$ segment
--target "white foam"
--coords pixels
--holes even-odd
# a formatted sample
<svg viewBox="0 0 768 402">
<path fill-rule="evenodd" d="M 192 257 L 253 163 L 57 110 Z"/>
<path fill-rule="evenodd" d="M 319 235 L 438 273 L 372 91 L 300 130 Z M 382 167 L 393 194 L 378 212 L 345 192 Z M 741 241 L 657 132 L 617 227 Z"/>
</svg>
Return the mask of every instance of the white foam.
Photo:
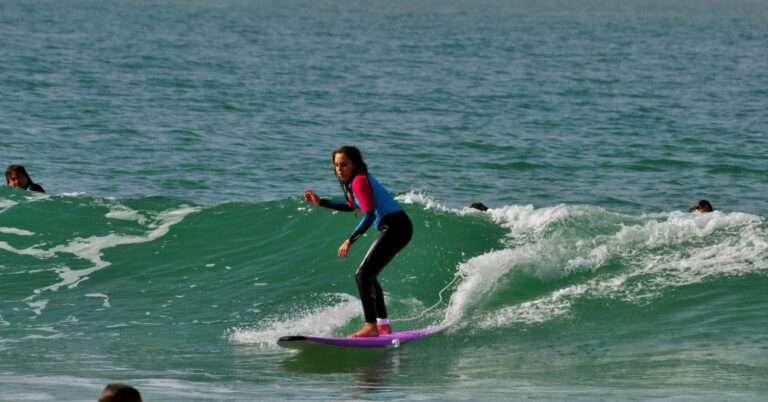
<svg viewBox="0 0 768 402">
<path fill-rule="evenodd" d="M 111 308 L 111 306 L 109 302 L 109 296 L 105 294 L 99 293 L 90 293 L 85 295 L 85 297 L 94 298 L 100 298 L 104 299 L 103 302 L 102 306 L 105 308 Z"/>
<path fill-rule="evenodd" d="M 629 278 L 646 278 L 646 291 L 654 292 L 669 287 L 684 286 L 699 283 L 709 278 L 723 276 L 736 276 L 768 269 L 768 235 L 757 225 L 748 225 L 739 232 L 737 236 L 730 236 L 715 244 L 692 247 L 684 251 L 661 257 L 648 260 L 644 266 L 631 274 Z"/>
<path fill-rule="evenodd" d="M 423 205 L 425 209 L 429 209 L 443 211 L 456 211 L 449 208 L 444 205 L 439 203 L 429 196 L 421 192 L 415 191 L 410 191 L 407 193 L 396 196 L 396 200 L 405 204 L 419 204 Z"/>
<path fill-rule="evenodd" d="M 33 301 L 27 301 L 27 304 L 37 316 L 41 315 L 42 311 L 47 305 L 49 301 L 44 299 L 43 300 Z"/>
<path fill-rule="evenodd" d="M 26 230 L 14 228 L 4 227 L 0 227 L 0 233 L 11 234 L 21 236 L 33 236 L 35 233 Z"/>
<path fill-rule="evenodd" d="M 482 298 L 493 290 L 496 280 L 508 270 L 507 256 L 512 250 L 502 250 L 481 255 L 459 265 L 457 274 L 460 278 L 460 282 L 450 299 L 443 324 L 450 326 L 460 321 L 467 309 L 477 300 Z"/>
<path fill-rule="evenodd" d="M 557 279 L 572 272 L 565 262 L 576 257 L 584 246 L 571 244 L 570 240 L 564 241 L 561 237 L 555 236 L 547 237 L 547 231 L 564 220 L 596 213 L 605 213 L 598 208 L 560 205 L 552 207 L 537 209 L 530 205 L 524 206 L 510 206 L 489 210 L 492 219 L 503 227 L 509 229 L 509 241 L 508 248 L 493 251 L 472 258 L 456 267 L 460 282 L 451 296 L 445 315 L 443 325 L 452 326 L 459 322 L 468 311 L 492 295 L 498 286 L 503 286 L 503 277 L 514 270 L 524 267 L 542 279 Z M 563 296 L 559 296 L 556 309 L 548 308 L 544 310 L 561 311 L 564 307 L 562 300 Z"/>
<path fill-rule="evenodd" d="M 46 193 L 42 193 L 33 191 L 25 191 L 25 197 L 24 197 L 26 202 L 35 202 L 50 199 L 51 197 L 52 196 Z"/>
<path fill-rule="evenodd" d="M 139 212 L 122 205 L 116 205 L 104 216 L 111 219 L 131 221 L 135 221 L 141 224 L 146 224 L 147 219 L 144 215 Z"/>
<path fill-rule="evenodd" d="M 17 202 L 10 200 L 4 199 L 0 199 L 0 213 L 4 212 L 6 210 L 11 208 L 16 205 L 17 205 Z"/>
<path fill-rule="evenodd" d="M 474 215 L 484 214 L 485 212 L 469 207 L 455 208 L 451 208 L 443 204 L 421 191 L 412 191 L 396 196 L 396 200 L 404 204 L 417 204 L 422 205 L 425 209 L 453 213 L 459 216 Z M 494 211 L 493 209 L 489 209 L 488 212 Z"/>
<path fill-rule="evenodd" d="M 560 205 L 553 207 L 536 209 L 531 205 L 524 206 L 509 206 L 487 211 L 495 222 L 509 230 L 509 248 L 493 251 L 472 258 L 457 267 L 457 275 L 459 282 L 449 300 L 442 326 L 452 326 L 460 322 L 467 312 L 493 294 L 497 287 L 502 284 L 502 278 L 516 267 L 527 266 L 539 266 L 539 275 L 545 277 L 562 276 L 562 271 L 550 272 L 558 267 L 557 260 L 560 250 L 555 244 L 543 238 L 543 232 L 553 224 L 568 218 L 586 213 L 583 209 Z M 542 257 L 551 263 L 541 264 Z"/>
<path fill-rule="evenodd" d="M 462 321 L 469 311 L 493 295 L 499 286 L 504 286 L 504 277 L 514 270 L 522 268 L 544 280 L 561 278 L 577 271 L 596 271 L 613 258 L 618 258 L 627 269 L 607 276 L 602 275 L 513 306 L 508 306 L 482 316 L 479 325 L 487 328 L 521 322 L 528 323 L 541 322 L 568 314 L 574 301 L 586 296 L 618 298 L 631 302 L 643 302 L 654 297 L 666 288 L 694 284 L 713 276 L 742 274 L 768 268 L 768 239 L 759 217 L 741 213 L 690 214 L 677 212 L 636 217 L 611 213 L 596 207 L 562 205 L 537 209 L 530 205 L 513 205 L 487 211 L 495 223 L 509 230 L 507 248 L 476 256 L 457 266 L 457 283 L 446 308 L 443 325 L 452 326 Z M 403 200 L 422 203 L 431 208 L 447 210 L 422 194 L 408 193 Z M 581 229 L 582 219 L 590 227 Z M 567 222 L 573 218 L 580 219 L 574 223 Z"/>
<path fill-rule="evenodd" d="M 585 209 L 577 207 L 570 207 L 562 204 L 556 206 L 537 209 L 530 205 L 521 206 L 519 205 L 507 206 L 497 209 L 491 209 L 488 211 L 495 222 L 510 230 L 510 235 L 514 237 L 524 233 L 539 233 L 554 223 L 571 217 L 578 216 L 588 213 Z"/>
<path fill-rule="evenodd" d="M 664 220 L 657 216 L 642 224 L 623 227 L 612 236 L 602 236 L 595 240 L 596 246 L 589 254 L 580 260 L 578 264 L 601 264 L 611 257 L 621 257 L 628 269 L 608 277 L 597 277 L 530 302 L 504 308 L 485 317 L 481 325 L 496 326 L 517 322 L 537 322 L 567 314 L 573 301 L 584 296 L 621 299 L 631 303 L 643 303 L 660 296 L 667 289 L 700 283 L 713 277 L 732 276 L 768 270 L 768 237 L 761 219 L 753 215 L 738 213 L 727 214 L 716 212 L 709 214 L 693 214 L 671 213 Z M 577 257 L 568 261 L 567 265 L 574 265 Z"/>
<path fill-rule="evenodd" d="M 347 294 L 334 294 L 330 297 L 338 300 L 335 304 L 305 311 L 282 318 L 264 321 L 254 328 L 234 328 L 229 331 L 228 339 L 234 343 L 247 344 L 254 344 L 264 347 L 275 347 L 280 336 L 304 334 L 310 333 L 322 336 L 330 336 L 334 334 L 335 330 L 345 325 L 361 313 L 359 299 Z"/>
<path fill-rule="evenodd" d="M 615 236 L 618 242 L 624 244 L 642 244 L 648 246 L 662 246 L 678 244 L 696 238 L 700 238 L 708 236 L 718 229 L 737 228 L 746 225 L 753 225 L 760 222 L 760 218 L 753 215 L 741 213 L 734 213 L 726 214 L 719 212 L 707 214 L 688 214 L 679 212 L 669 214 L 665 220 L 652 219 L 643 225 L 623 227 Z"/>
<path fill-rule="evenodd" d="M 18 255 L 24 255 L 36 257 L 40 259 L 48 258 L 54 256 L 54 253 L 46 250 L 39 249 L 33 246 L 23 249 L 19 249 L 14 247 L 3 241 L 0 241 L 0 250 L 4 250 Z"/>
</svg>

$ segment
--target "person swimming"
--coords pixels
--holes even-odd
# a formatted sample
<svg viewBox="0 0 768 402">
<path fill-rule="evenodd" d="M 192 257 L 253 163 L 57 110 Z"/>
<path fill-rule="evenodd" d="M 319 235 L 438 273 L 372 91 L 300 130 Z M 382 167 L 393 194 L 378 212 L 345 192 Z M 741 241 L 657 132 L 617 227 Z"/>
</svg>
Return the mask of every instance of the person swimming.
<svg viewBox="0 0 768 402">
<path fill-rule="evenodd" d="M 707 200 L 700 200 L 699 202 L 691 207 L 690 206 L 689 212 L 694 212 L 707 213 L 715 211 L 711 203 Z"/>
<path fill-rule="evenodd" d="M 480 202 L 473 202 L 469 207 L 473 209 L 474 209 L 485 212 L 486 211 L 489 209 L 484 203 Z"/>
<path fill-rule="evenodd" d="M 33 182 L 26 170 L 22 165 L 9 165 L 5 172 L 6 182 L 9 187 L 20 188 L 31 191 L 40 192 L 45 193 L 44 189 L 38 184 Z"/>
<path fill-rule="evenodd" d="M 142 399 L 141 395 L 137 389 L 130 385 L 118 383 L 112 383 L 105 386 L 100 395 L 98 402 L 142 402 Z"/>
<path fill-rule="evenodd" d="M 359 208 L 364 214 L 349 237 L 343 241 L 338 250 L 338 256 L 346 257 L 352 245 L 374 224 L 379 231 L 379 235 L 373 242 L 356 271 L 355 276 L 365 319 L 363 327 L 349 336 L 354 337 L 372 337 L 392 332 L 386 309 L 383 292 L 377 277 L 382 270 L 410 241 L 413 233 L 413 226 L 408 216 L 390 194 L 369 171 L 358 148 L 351 146 L 344 146 L 332 152 L 332 161 L 336 175 L 344 195 L 344 200 L 335 200 L 320 198 L 312 189 L 305 190 L 304 197 L 308 203 L 339 211 L 351 212 Z"/>
</svg>

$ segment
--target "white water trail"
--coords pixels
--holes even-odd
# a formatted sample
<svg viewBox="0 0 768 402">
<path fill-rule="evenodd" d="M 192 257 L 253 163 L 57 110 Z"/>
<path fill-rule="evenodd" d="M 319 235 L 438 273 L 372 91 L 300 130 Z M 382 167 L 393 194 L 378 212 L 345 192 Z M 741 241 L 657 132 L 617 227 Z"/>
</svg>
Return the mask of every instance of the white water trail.
<svg viewBox="0 0 768 402">
<path fill-rule="evenodd" d="M 487 328 L 506 326 L 515 323 L 539 323 L 569 314 L 574 302 L 585 297 L 614 298 L 637 304 L 658 297 L 665 289 L 698 283 L 712 277 L 736 275 L 768 270 L 768 238 L 761 217 L 742 213 L 724 213 L 696 214 L 677 212 L 635 216 L 612 213 L 596 207 L 560 205 L 537 209 L 530 205 L 522 206 L 514 205 L 485 211 L 492 221 L 509 230 L 504 248 L 473 257 L 457 266 L 456 285 L 446 307 L 442 327 L 459 326 L 468 322 L 467 314 L 494 295 L 510 273 L 520 269 L 545 281 L 562 278 L 577 272 L 592 272 L 592 278 L 511 306 L 499 308 L 472 318 L 472 324 Z M 451 212 L 461 215 L 479 212 L 468 209 L 451 210 L 420 194 L 407 194 L 402 200 L 424 204 L 425 208 Z M 598 276 L 599 270 L 617 258 L 627 267 L 621 272 Z"/>
<path fill-rule="evenodd" d="M 234 328 L 229 331 L 228 338 L 232 343 L 253 344 L 263 347 L 272 348 L 276 347 L 276 341 L 282 336 L 308 334 L 323 336 L 333 336 L 337 329 L 347 324 L 361 313 L 359 299 L 347 294 L 339 293 L 328 296 L 336 301 L 333 305 L 304 310 L 281 317 L 264 321 L 254 328 Z"/>
</svg>

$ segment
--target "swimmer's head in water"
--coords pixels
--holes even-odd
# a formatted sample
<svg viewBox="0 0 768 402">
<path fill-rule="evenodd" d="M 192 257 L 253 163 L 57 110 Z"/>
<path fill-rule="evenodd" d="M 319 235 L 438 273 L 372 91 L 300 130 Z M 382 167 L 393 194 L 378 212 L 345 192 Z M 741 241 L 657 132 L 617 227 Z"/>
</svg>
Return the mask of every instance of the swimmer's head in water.
<svg viewBox="0 0 768 402">
<path fill-rule="evenodd" d="M 700 200 L 700 201 L 689 209 L 689 212 L 699 212 L 704 213 L 713 212 L 714 210 L 713 206 L 711 204 L 708 200 Z"/>
<path fill-rule="evenodd" d="M 6 182 L 8 186 L 18 188 L 26 188 L 30 185 L 31 181 L 28 174 L 23 166 L 19 165 L 10 165 L 6 170 L 5 174 L 6 178 Z"/>
</svg>

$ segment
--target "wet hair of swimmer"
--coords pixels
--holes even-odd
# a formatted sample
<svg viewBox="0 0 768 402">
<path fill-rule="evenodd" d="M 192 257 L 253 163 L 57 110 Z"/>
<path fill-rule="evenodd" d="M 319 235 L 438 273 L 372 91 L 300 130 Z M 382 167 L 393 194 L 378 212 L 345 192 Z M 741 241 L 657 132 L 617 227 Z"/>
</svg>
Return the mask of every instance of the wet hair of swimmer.
<svg viewBox="0 0 768 402">
<path fill-rule="evenodd" d="M 131 386 L 126 384 L 113 383 L 107 385 L 102 392 L 98 402 L 142 402 L 141 396 L 138 390 Z"/>
<path fill-rule="evenodd" d="M 711 203 L 707 200 L 700 200 L 696 205 L 692 206 L 689 210 L 689 212 L 693 212 L 695 211 L 709 213 L 707 212 L 711 212 L 715 211 Z"/>
<path fill-rule="evenodd" d="M 482 211 L 486 211 L 489 209 L 486 205 L 481 202 L 475 202 L 471 204 L 470 207 L 471 208 Z"/>
<path fill-rule="evenodd" d="M 5 171 L 6 183 L 8 184 L 10 181 L 10 177 L 12 173 L 16 173 L 17 176 L 23 176 L 29 184 L 32 180 L 23 165 L 9 165 Z"/>
</svg>

